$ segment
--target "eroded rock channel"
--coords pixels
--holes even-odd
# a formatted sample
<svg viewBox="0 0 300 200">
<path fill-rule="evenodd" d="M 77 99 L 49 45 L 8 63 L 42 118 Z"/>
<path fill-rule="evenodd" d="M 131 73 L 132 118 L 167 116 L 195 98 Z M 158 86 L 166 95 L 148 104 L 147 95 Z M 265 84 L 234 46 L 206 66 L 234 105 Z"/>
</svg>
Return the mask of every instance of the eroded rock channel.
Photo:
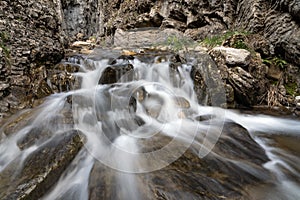
<svg viewBox="0 0 300 200">
<path fill-rule="evenodd" d="M 138 52 L 107 49 L 96 49 L 93 54 L 68 57 L 58 65 L 56 69 L 67 70 L 71 77 L 64 88 L 57 88 L 57 92 L 43 99 L 40 105 L 32 109 L 25 110 L 7 120 L 1 128 L 0 159 L 0 199 L 7 199 L 191 199 L 247 199 L 264 198 L 295 199 L 299 198 L 299 165 L 294 164 L 300 162 L 298 149 L 294 142 L 299 139 L 300 122 L 290 117 L 283 118 L 225 109 L 232 102 L 227 100 L 228 92 L 221 76 L 217 73 L 219 69 L 208 54 L 190 51 L 186 54 L 178 54 L 167 51 L 143 49 Z M 229 70 L 229 76 L 237 70 L 241 69 Z M 239 88 L 238 78 L 233 84 Z M 244 74 L 245 81 L 249 75 Z"/>
</svg>

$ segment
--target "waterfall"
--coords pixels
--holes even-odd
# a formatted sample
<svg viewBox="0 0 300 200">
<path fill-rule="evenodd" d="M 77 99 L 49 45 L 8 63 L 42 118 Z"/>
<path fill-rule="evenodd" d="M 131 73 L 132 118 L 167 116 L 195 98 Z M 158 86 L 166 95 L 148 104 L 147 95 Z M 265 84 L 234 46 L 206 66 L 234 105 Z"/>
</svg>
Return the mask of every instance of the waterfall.
<svg viewBox="0 0 300 200">
<path fill-rule="evenodd" d="M 215 106 L 200 105 L 195 94 L 193 82 L 190 75 L 196 61 L 191 55 L 186 63 L 181 63 L 172 72 L 172 54 L 152 54 L 148 57 L 122 57 L 117 53 L 98 50 L 97 54 L 81 60 L 70 59 L 64 62 L 70 64 L 79 62 L 80 70 L 73 74 L 81 86 L 77 90 L 52 95 L 46 99 L 44 103 L 35 109 L 29 110 L 24 123 L 10 130 L 12 122 L 8 121 L 1 129 L 0 146 L 0 173 L 17 161 L 16 174 L 21 170 L 28 157 L 54 141 L 68 131 L 77 130 L 84 145 L 63 172 L 57 181 L 41 199 L 76 199 L 80 200 L 96 198 L 91 196 L 91 182 L 100 185 L 103 190 L 101 198 L 112 199 L 147 199 L 160 198 L 156 195 L 163 193 L 166 199 L 176 199 L 176 193 L 178 198 L 196 198 L 192 192 L 187 190 L 180 192 L 175 191 L 172 198 L 168 192 L 155 188 L 161 193 L 152 194 L 153 188 L 145 184 L 144 178 L 160 171 L 172 164 L 188 151 L 192 151 L 199 160 L 212 156 L 222 163 L 229 163 L 228 166 L 237 166 L 244 172 L 254 177 L 264 176 L 260 171 L 247 162 L 236 160 L 230 157 L 224 158 L 214 148 L 222 134 L 224 124 L 232 122 L 245 128 L 250 133 L 252 138 L 265 150 L 269 160 L 264 164 L 264 168 L 274 174 L 277 178 L 273 183 L 275 187 L 268 188 L 268 195 L 256 188 L 254 197 L 274 199 L 300 199 L 299 174 L 300 168 L 292 162 L 300 163 L 299 154 L 291 154 L 287 150 L 274 146 L 270 139 L 275 135 L 294 137 L 300 137 L 300 120 L 289 119 L 260 115 L 242 114 L 235 110 L 228 110 Z M 34 129 L 43 130 L 32 142 L 22 142 Z M 73 114 L 71 122 L 67 120 L 64 114 L 70 100 L 72 107 L 69 111 Z M 100 83 L 100 79 L 107 80 L 102 76 L 107 76 L 111 79 L 116 79 L 115 83 Z M 99 173 L 102 179 L 98 180 L 90 175 Z M 20 148 L 20 143 L 25 145 L 24 150 Z M 226 94 L 221 91 L 219 96 Z"/>
</svg>

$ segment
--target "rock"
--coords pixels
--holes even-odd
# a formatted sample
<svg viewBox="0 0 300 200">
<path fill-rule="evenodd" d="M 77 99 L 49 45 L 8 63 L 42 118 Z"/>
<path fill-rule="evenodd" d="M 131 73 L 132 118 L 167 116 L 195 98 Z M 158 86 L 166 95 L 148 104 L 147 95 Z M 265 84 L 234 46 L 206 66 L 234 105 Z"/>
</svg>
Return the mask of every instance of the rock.
<svg viewBox="0 0 300 200">
<path fill-rule="evenodd" d="M 224 47 L 214 47 L 209 53 L 212 56 L 216 63 L 223 82 L 226 83 L 225 90 L 226 91 L 227 105 L 226 107 L 233 107 L 236 105 L 235 102 L 241 105 L 248 106 L 254 105 L 265 95 L 267 90 L 266 87 L 269 83 L 268 79 L 266 79 L 266 75 L 268 71 L 268 67 L 262 63 L 260 56 L 251 56 L 250 52 L 243 49 L 239 49 Z M 231 46 L 234 38 L 239 38 L 235 37 L 231 38 L 224 42 L 224 45 L 228 45 Z M 242 55 L 244 52 L 244 56 L 240 56 L 240 52 Z M 245 37 L 244 40 L 248 40 Z"/>
<path fill-rule="evenodd" d="M 35 144 L 39 145 L 40 144 L 43 142 L 47 141 L 52 135 L 53 133 L 49 130 L 43 127 L 35 127 L 31 129 L 24 137 L 20 138 L 17 142 L 18 147 L 22 150 L 23 150 Z"/>
<path fill-rule="evenodd" d="M 205 115 L 197 116 L 195 119 L 195 120 L 200 121 L 206 121 L 216 118 L 216 116 L 214 115 L 207 114 Z"/>
<path fill-rule="evenodd" d="M 107 67 L 103 72 L 99 80 L 99 84 L 108 84 L 117 83 L 118 81 L 122 81 L 122 82 L 126 81 L 130 81 L 133 80 L 133 69 L 134 69 L 132 64 L 122 64 L 120 65 L 115 65 Z"/>
<path fill-rule="evenodd" d="M 295 97 L 296 109 L 300 111 L 300 96 L 297 96 Z"/>
<path fill-rule="evenodd" d="M 30 72 L 44 64 L 47 68 L 52 66 L 61 60 L 64 54 L 65 40 L 61 24 L 63 19 L 59 19 L 60 11 L 57 6 L 56 1 L 51 3 L 43 0 L 35 1 L 29 1 L 24 4 L 24 1 L 5 1 L 0 2 L 0 9 L 5 11 L 5 15 L 0 14 L 1 16 L 0 24 L 1 34 L 1 48 L 5 55 L 5 60 L 3 63 L 0 55 L 0 85 L 7 84 L 10 86 L 4 91 L 0 91 L 0 93 L 3 93 L 0 101 L 8 102 L 9 100 L 11 105 L 8 112 L 12 113 L 22 108 L 30 106 L 30 101 L 27 100 L 33 92 L 32 82 L 42 79 L 31 76 Z M 5 47 L 3 51 L 2 47 Z"/>
<path fill-rule="evenodd" d="M 137 20 L 135 24 L 134 25 L 135 28 L 155 27 L 157 27 L 161 26 L 163 18 L 159 13 L 152 9 L 150 12 L 151 13 L 145 13 L 140 15 Z"/>
<path fill-rule="evenodd" d="M 55 70 L 49 70 L 48 75 L 47 82 L 43 81 L 42 80 L 40 85 L 39 83 L 38 86 L 37 92 L 39 92 L 41 93 L 37 95 L 45 97 L 44 96 L 52 92 L 63 92 L 72 90 L 74 87 L 76 80 L 75 78 L 71 73 L 67 72 L 67 68 L 65 71 Z"/>
<path fill-rule="evenodd" d="M 201 53 L 207 53 L 208 51 L 209 50 L 205 47 L 198 45 L 193 48 L 191 49 L 187 49 L 190 51 L 197 51 Z"/>
<path fill-rule="evenodd" d="M 119 47 L 128 48 L 140 48 L 161 45 L 167 46 L 168 45 L 168 37 L 184 38 L 183 33 L 180 32 L 174 29 L 169 29 L 160 30 L 156 28 L 150 28 L 148 29 L 144 29 L 138 30 L 140 29 L 129 31 L 125 31 L 121 29 L 117 29 L 115 34 L 114 37 L 114 45 Z"/>
<path fill-rule="evenodd" d="M 280 80 L 282 78 L 283 72 L 280 68 L 279 66 L 274 65 L 270 65 L 270 67 L 268 69 L 267 77 L 277 80 Z"/>
<path fill-rule="evenodd" d="M 194 89 L 198 99 L 199 103 L 205 105 L 209 105 L 220 106 L 226 103 L 226 100 L 224 87 L 224 83 L 223 83 L 217 67 L 215 63 L 212 59 L 208 54 L 200 54 L 198 53 L 194 55 L 196 59 L 191 71 L 191 77 L 194 82 Z"/>
<path fill-rule="evenodd" d="M 98 2 L 94 0 L 88 2 L 77 0 L 74 1 L 70 0 L 66 0 L 58 4 L 57 7 L 60 11 L 60 14 L 63 19 L 64 30 L 67 35 L 72 39 L 86 39 L 92 35 L 96 35 L 97 31 L 102 32 L 101 28 L 103 28 L 103 16 L 104 14 L 102 6 L 105 7 L 102 2 Z"/>
<path fill-rule="evenodd" d="M 194 15 L 191 13 L 190 13 L 187 18 L 187 28 L 197 28 L 205 26 L 207 22 L 204 17 L 204 15 Z"/>
<path fill-rule="evenodd" d="M 221 54 L 225 59 L 227 65 L 230 66 L 241 66 L 245 67 L 245 66 L 249 65 L 251 57 L 251 56 L 250 52 L 244 49 L 239 49 L 224 47 L 220 46 L 222 47 L 216 47 L 211 50 L 213 55 L 216 52 L 220 52 Z"/>
<path fill-rule="evenodd" d="M 12 86 L 12 81 L 16 82 L 12 76 L 21 76 L 28 77 L 32 80 L 37 80 L 37 77 L 29 76 L 28 72 L 43 65 L 49 69 L 63 58 L 65 46 L 77 40 L 85 40 L 96 41 L 103 46 L 111 44 L 125 47 L 160 46 L 164 49 L 169 49 L 163 44 L 168 44 L 168 37 L 174 35 L 181 41 L 183 35 L 190 37 L 195 40 L 200 40 L 222 34 L 225 30 L 239 29 L 249 31 L 259 37 L 250 40 L 251 47 L 262 55 L 262 58 L 277 55 L 298 66 L 300 62 L 300 55 L 299 4 L 297 0 L 275 0 L 271 1 L 261 0 L 217 1 L 199 1 L 191 0 L 182 2 L 178 0 L 154 1 L 122 1 L 118 0 L 104 1 L 93 0 L 86 2 L 79 0 L 69 0 L 49 2 L 44 0 L 35 1 L 29 0 L 30 7 L 25 5 L 23 1 L 18 2 L 5 0 L 1 2 L 0 9 L 5 10 L 6 14 L 1 14 L 0 26 L 3 43 L 0 49 L 0 85 L 5 84 Z M 1 100 L 6 101 L 12 90 L 9 86 L 5 91 L 0 91 Z M 166 31 L 158 28 L 173 27 L 176 34 L 169 34 L 171 30 Z M 90 54 L 90 46 L 79 50 L 85 54 Z M 227 65 L 236 64 L 231 58 L 226 60 Z M 22 86 L 26 92 L 31 93 L 33 88 Z M 24 104 L 20 98 L 14 98 L 17 104 Z M 153 27 L 157 30 L 152 32 L 144 28 Z M 247 65 L 247 60 L 240 64 L 238 60 L 238 66 Z M 269 7 L 274 8 L 270 12 Z M 120 30 L 125 31 L 124 35 Z"/>
<path fill-rule="evenodd" d="M 176 96 L 174 100 L 175 103 L 178 107 L 183 108 L 190 108 L 190 104 L 188 100 L 183 97 L 177 96 Z"/>
<path fill-rule="evenodd" d="M 37 150 L 31 153 L 24 162 L 24 166 L 21 172 L 17 173 L 13 171 L 19 169 L 17 164 L 20 161 L 17 159 L 0 173 L 0 196 L 2 200 L 17 199 L 38 199 L 41 197 L 57 182 L 61 175 L 77 154 L 83 145 L 81 133 L 76 130 L 73 130 L 56 136 Z M 14 176 L 10 175 L 14 174 Z"/>
<path fill-rule="evenodd" d="M 234 91 L 233 87 L 229 84 L 225 84 L 226 100 L 227 104 L 226 107 L 229 108 L 234 108 L 235 106 L 235 102 L 234 102 L 235 100 Z"/>
<path fill-rule="evenodd" d="M 77 41 L 73 43 L 72 42 L 71 47 L 83 48 L 84 47 L 90 48 L 94 45 L 90 42 L 81 41 Z"/>
<path fill-rule="evenodd" d="M 222 135 L 210 154 L 203 158 L 199 158 L 197 154 L 198 150 L 193 146 L 186 151 L 182 156 L 172 163 L 164 168 L 149 173 L 135 174 L 131 174 L 130 178 L 135 179 L 139 184 L 135 185 L 140 199 L 220 199 L 226 198 L 231 199 L 239 199 L 244 198 L 248 199 L 247 188 L 253 186 L 276 182 L 268 170 L 263 167 L 263 164 L 269 161 L 264 150 L 253 140 L 247 130 L 241 126 L 233 122 L 225 123 Z M 114 190 L 116 183 L 116 176 L 124 175 L 126 174 L 113 172 L 110 169 L 99 162 L 95 162 L 89 180 L 89 189 L 90 199 L 97 199 L 100 197 L 104 199 L 123 199 L 118 196 L 119 193 Z M 145 143 L 143 146 L 143 152 L 151 152 L 154 145 L 168 144 L 172 138 L 161 137 L 155 136 L 159 138 L 150 144 Z M 205 118 L 213 118 L 213 116 L 202 117 Z"/>
<path fill-rule="evenodd" d="M 228 122 L 230 123 L 226 123 L 223 129 L 222 135 L 219 139 L 213 151 L 217 153 L 223 157 L 230 158 L 236 160 L 243 160 L 257 165 L 261 165 L 270 160 L 266 154 L 265 150 L 258 144 L 254 141 L 247 130 L 243 127 L 233 122 Z"/>
<path fill-rule="evenodd" d="M 35 86 L 33 90 L 33 93 L 37 99 L 40 99 L 50 95 L 51 94 L 53 94 L 53 90 L 51 88 L 47 83 L 45 80 L 42 80 L 41 82 L 36 85 Z"/>
<path fill-rule="evenodd" d="M 164 28 L 172 28 L 182 31 L 186 29 L 186 24 L 180 21 L 174 20 L 175 19 L 166 18 L 168 19 L 164 19 L 162 22 L 161 27 Z"/>
<path fill-rule="evenodd" d="M 233 88 L 235 92 L 235 97 L 237 102 L 243 105 L 249 106 L 251 105 L 255 105 L 257 101 L 257 84 L 257 80 L 249 73 L 244 70 L 240 67 L 234 67 L 236 68 L 229 69 L 229 76 L 228 80 L 230 84 Z"/>
<path fill-rule="evenodd" d="M 8 88 L 9 86 L 9 84 L 1 84 L 0 87 L 0 91 L 2 91 Z"/>
<path fill-rule="evenodd" d="M 296 103 L 296 109 L 299 110 L 300 110 L 300 103 Z"/>
</svg>

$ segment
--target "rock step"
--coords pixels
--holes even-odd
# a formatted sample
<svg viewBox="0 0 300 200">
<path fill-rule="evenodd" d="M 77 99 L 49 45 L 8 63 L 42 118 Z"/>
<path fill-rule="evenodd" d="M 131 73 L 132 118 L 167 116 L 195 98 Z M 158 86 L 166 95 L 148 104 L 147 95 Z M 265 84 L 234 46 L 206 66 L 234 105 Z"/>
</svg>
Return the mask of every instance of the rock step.
<svg viewBox="0 0 300 200">
<path fill-rule="evenodd" d="M 25 160 L 22 170 L 19 169 L 19 162 L 21 158 L 16 159 L 16 160 L 0 173 L 0 199 L 7 200 L 15 199 L 26 200 L 38 199 L 41 197 L 57 182 L 64 171 L 80 150 L 84 144 L 81 136 L 82 134 L 76 130 L 72 130 L 56 136 L 51 140 L 35 151 Z"/>
</svg>

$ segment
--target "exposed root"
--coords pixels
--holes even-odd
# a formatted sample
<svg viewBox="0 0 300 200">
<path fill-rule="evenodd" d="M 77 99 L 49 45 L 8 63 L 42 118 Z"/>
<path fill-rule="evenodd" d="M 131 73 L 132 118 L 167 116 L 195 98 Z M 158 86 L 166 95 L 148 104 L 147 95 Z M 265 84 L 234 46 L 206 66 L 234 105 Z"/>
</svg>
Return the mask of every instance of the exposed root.
<svg viewBox="0 0 300 200">
<path fill-rule="evenodd" d="M 286 101 L 284 96 L 279 90 L 277 85 L 275 86 L 273 85 L 272 84 L 267 92 L 267 103 L 268 107 L 282 106 L 282 102 Z"/>
</svg>

